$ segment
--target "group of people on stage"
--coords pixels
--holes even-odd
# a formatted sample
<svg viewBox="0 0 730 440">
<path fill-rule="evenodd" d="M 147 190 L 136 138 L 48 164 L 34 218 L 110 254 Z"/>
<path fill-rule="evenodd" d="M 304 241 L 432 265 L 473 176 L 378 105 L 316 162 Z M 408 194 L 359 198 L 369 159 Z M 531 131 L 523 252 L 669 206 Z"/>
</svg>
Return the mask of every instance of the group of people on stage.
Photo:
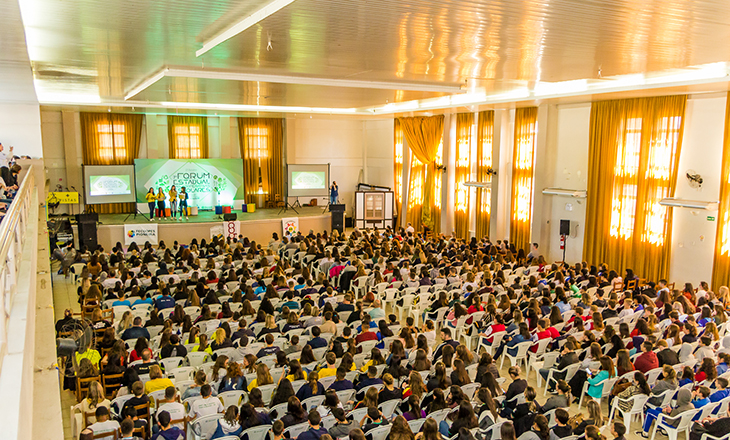
<svg viewBox="0 0 730 440">
<path fill-rule="evenodd" d="M 150 213 L 150 221 L 154 221 L 156 212 L 158 218 L 162 218 L 166 217 L 166 206 L 165 201 L 169 199 L 170 213 L 171 219 L 175 220 L 179 208 L 179 218 L 181 221 L 184 215 L 188 220 L 188 195 L 185 187 L 181 187 L 180 193 L 176 190 L 176 186 L 172 185 L 167 195 L 161 186 L 156 193 L 153 187 L 151 187 L 145 197 L 149 207 Z"/>
</svg>

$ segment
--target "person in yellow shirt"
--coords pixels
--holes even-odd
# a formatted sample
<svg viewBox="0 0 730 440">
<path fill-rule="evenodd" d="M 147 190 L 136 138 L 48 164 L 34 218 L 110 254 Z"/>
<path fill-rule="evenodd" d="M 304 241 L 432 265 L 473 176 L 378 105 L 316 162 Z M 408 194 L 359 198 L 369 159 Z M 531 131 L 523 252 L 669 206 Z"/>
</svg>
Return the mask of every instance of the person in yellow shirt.
<svg viewBox="0 0 730 440">
<path fill-rule="evenodd" d="M 307 380 L 307 373 L 302 368 L 301 363 L 297 360 L 291 360 L 289 363 L 289 368 L 288 375 L 285 377 L 291 382 L 299 380 Z"/>
<path fill-rule="evenodd" d="M 177 203 L 178 193 L 175 184 L 174 186 L 173 184 L 168 193 L 171 208 L 171 216 L 173 220 L 175 220 L 177 212 Z"/>
<path fill-rule="evenodd" d="M 166 197 L 165 195 L 162 187 L 160 187 L 157 194 L 156 198 L 157 202 L 157 207 L 159 214 L 160 218 L 165 216 L 165 201 Z"/>
<path fill-rule="evenodd" d="M 371 351 L 371 358 L 368 362 L 364 364 L 361 370 L 363 373 L 367 372 L 370 366 L 376 366 L 381 365 L 386 363 L 386 362 L 380 350 L 380 349 L 374 347 Z"/>
<path fill-rule="evenodd" d="M 327 363 L 326 367 L 319 370 L 319 377 L 321 378 L 331 376 L 336 376 L 337 367 L 335 364 L 337 359 L 335 353 L 329 352 L 325 357 Z"/>
<path fill-rule="evenodd" d="M 169 387 L 174 387 L 173 382 L 169 379 L 163 377 L 162 371 L 159 365 L 152 365 L 149 370 L 150 380 L 145 383 L 145 393 L 148 394 L 159 390 L 163 390 Z"/>
<path fill-rule="evenodd" d="M 202 333 L 198 335 L 199 345 L 195 346 L 192 350 L 194 352 L 203 351 L 211 355 L 212 355 L 212 349 L 208 343 L 208 337 L 206 334 Z"/>
<path fill-rule="evenodd" d="M 274 384 L 273 379 L 270 373 L 268 366 L 262 363 L 257 366 L 257 372 L 256 370 L 257 377 L 251 381 L 248 385 L 248 390 L 249 392 L 254 388 L 265 385 Z"/>
<path fill-rule="evenodd" d="M 145 197 L 150 211 L 150 221 L 153 221 L 154 219 L 156 200 L 157 198 L 154 191 L 154 188 L 151 187 Z"/>
</svg>

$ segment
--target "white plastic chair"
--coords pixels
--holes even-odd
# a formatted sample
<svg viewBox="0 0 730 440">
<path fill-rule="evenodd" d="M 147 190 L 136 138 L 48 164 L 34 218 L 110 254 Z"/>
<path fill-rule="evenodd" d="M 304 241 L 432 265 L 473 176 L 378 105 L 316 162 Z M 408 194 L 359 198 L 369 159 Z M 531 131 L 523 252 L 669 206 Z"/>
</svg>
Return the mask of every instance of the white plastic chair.
<svg viewBox="0 0 730 440">
<path fill-rule="evenodd" d="M 680 432 L 685 432 L 685 438 L 689 440 L 689 432 L 693 417 L 699 412 L 699 409 L 687 411 L 675 417 L 670 417 L 666 414 L 660 413 L 655 422 L 651 437 L 651 440 L 654 440 L 658 428 L 662 428 L 666 433 L 669 439 L 670 440 L 677 440 L 678 434 Z M 670 422 L 679 421 L 676 427 L 671 425 L 670 423 Z"/>
<path fill-rule="evenodd" d="M 527 353 L 530 348 L 534 343 L 531 341 L 527 341 L 516 344 L 512 347 L 506 348 L 502 355 L 503 355 L 500 364 L 500 371 L 503 367 L 505 358 L 509 359 L 512 366 L 517 366 L 521 362 L 527 363 Z M 516 354 L 513 356 L 508 353 L 508 349 L 515 349 L 516 347 L 517 351 Z"/>
<path fill-rule="evenodd" d="M 306 399 L 301 402 L 304 409 L 310 412 L 313 408 L 314 409 L 322 404 L 326 396 L 322 395 L 316 395 L 318 396 L 313 396 Z"/>
<path fill-rule="evenodd" d="M 408 424 L 411 430 L 414 434 L 420 432 L 421 429 L 426 420 L 426 418 L 421 418 L 417 419 L 408 421 Z"/>
<path fill-rule="evenodd" d="M 380 426 L 376 428 L 372 429 L 367 433 L 371 438 L 373 440 L 385 440 L 385 439 L 392 428 L 393 427 L 388 425 L 386 426 Z"/>
<path fill-rule="evenodd" d="M 596 386 L 602 386 L 602 392 L 601 397 L 597 399 L 593 398 L 600 405 L 603 397 L 609 396 L 610 392 L 618 378 L 614 377 L 605 379 L 595 385 Z M 578 408 L 580 410 L 582 406 L 583 400 L 585 396 L 590 385 L 590 384 L 587 380 L 584 385 L 582 390 Z"/>
<path fill-rule="evenodd" d="M 194 367 L 200 367 L 205 363 L 210 361 L 210 356 L 205 352 L 189 352 L 186 357 L 189 366 Z"/>
<path fill-rule="evenodd" d="M 549 387 L 551 382 L 557 382 L 555 378 L 554 378 L 556 374 L 565 374 L 565 381 L 569 382 L 579 369 L 581 364 L 578 362 L 573 364 L 572 364 L 562 370 L 558 370 L 553 368 L 550 369 L 547 377 L 544 390 L 544 396 L 548 395 L 547 394 L 547 390 Z M 539 372 L 538 373 L 538 377 L 540 377 Z"/>
<path fill-rule="evenodd" d="M 616 415 L 616 411 L 618 411 L 622 414 L 624 423 L 628 432 L 630 432 L 630 426 L 633 416 L 640 416 L 640 420 L 643 420 L 644 414 L 644 406 L 649 397 L 648 395 L 638 394 L 626 399 L 614 398 L 611 409 L 608 424 L 610 425 Z M 630 403 L 631 401 L 632 405 L 629 411 L 620 410 L 619 403 Z"/>
<path fill-rule="evenodd" d="M 461 388 L 463 393 L 467 396 L 469 400 L 472 400 L 476 391 L 480 388 L 481 384 L 477 383 L 468 383 L 470 384 L 463 385 Z"/>
<path fill-rule="evenodd" d="M 243 431 L 240 438 L 242 438 L 247 435 L 248 440 L 265 440 L 270 429 L 271 429 L 271 425 L 259 425 L 261 426 L 256 426 Z M 232 437 L 238 439 L 240 437 Z"/>
<path fill-rule="evenodd" d="M 194 440 L 210 439 L 214 434 L 218 424 L 218 420 L 222 418 L 224 414 L 212 414 L 197 418 L 190 424 Z"/>
<path fill-rule="evenodd" d="M 217 396 L 221 401 L 223 405 L 226 410 L 229 406 L 233 405 L 238 407 L 241 401 L 246 394 L 246 392 L 242 390 L 234 390 L 230 391 L 226 391 L 221 393 Z"/>
<path fill-rule="evenodd" d="M 300 434 L 306 431 L 309 427 L 309 422 L 304 422 L 306 423 L 302 423 L 295 425 L 293 425 L 284 430 L 285 437 L 292 439 L 296 439 Z M 288 432 L 288 436 L 286 435 Z"/>
<path fill-rule="evenodd" d="M 184 359 L 183 357 L 176 356 L 172 357 L 165 358 L 160 360 L 160 362 L 163 366 L 164 370 L 167 372 L 177 369 L 182 363 Z"/>
<path fill-rule="evenodd" d="M 479 342 L 477 348 L 477 352 L 479 354 L 480 348 L 484 347 L 486 352 L 492 356 L 496 353 L 496 348 L 500 346 L 503 339 L 506 335 L 506 331 L 501 332 L 497 332 L 490 336 L 493 340 L 492 344 L 488 344 L 487 338 L 479 336 Z"/>
<path fill-rule="evenodd" d="M 264 403 L 264 404 L 268 405 L 270 402 L 274 391 L 276 386 L 275 384 L 268 384 L 270 385 L 265 385 L 257 387 L 261 392 L 262 394 L 262 399 Z"/>
<path fill-rule="evenodd" d="M 401 402 L 401 399 L 391 399 L 393 400 L 386 401 L 377 406 L 386 418 L 390 419 L 395 411 L 397 407 Z"/>
</svg>

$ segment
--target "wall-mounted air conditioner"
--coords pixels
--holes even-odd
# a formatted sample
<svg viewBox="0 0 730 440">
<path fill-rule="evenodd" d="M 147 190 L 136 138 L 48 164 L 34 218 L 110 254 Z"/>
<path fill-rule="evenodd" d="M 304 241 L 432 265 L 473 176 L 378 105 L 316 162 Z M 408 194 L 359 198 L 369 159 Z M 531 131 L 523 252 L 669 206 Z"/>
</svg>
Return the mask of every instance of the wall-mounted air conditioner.
<svg viewBox="0 0 730 440">
<path fill-rule="evenodd" d="M 717 211 L 719 208 L 719 201 L 714 201 L 710 202 L 690 200 L 674 198 L 663 198 L 659 203 L 663 206 L 673 207 L 677 207 L 701 210 Z"/>
</svg>

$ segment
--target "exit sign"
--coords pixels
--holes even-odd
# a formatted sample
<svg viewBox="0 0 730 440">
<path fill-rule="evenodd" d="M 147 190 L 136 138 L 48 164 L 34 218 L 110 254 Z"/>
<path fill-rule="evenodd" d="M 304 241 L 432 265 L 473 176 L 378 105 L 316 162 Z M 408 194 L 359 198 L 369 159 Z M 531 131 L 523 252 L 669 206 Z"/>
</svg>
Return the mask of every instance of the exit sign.
<svg viewBox="0 0 730 440">
<path fill-rule="evenodd" d="M 707 216 L 707 221 L 715 221 L 715 217 L 713 216 Z"/>
</svg>

